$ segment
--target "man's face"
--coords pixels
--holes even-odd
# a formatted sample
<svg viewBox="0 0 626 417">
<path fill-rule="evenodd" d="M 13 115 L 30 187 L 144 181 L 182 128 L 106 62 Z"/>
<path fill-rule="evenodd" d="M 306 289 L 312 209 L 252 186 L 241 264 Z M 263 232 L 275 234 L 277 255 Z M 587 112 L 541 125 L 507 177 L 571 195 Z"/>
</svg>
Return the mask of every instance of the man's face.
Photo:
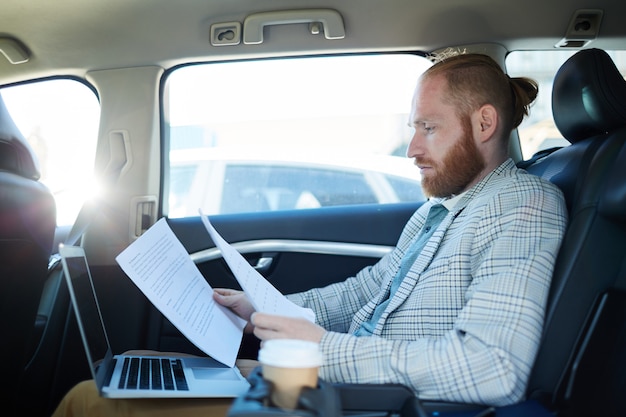
<svg viewBox="0 0 626 417">
<path fill-rule="evenodd" d="M 477 146 L 473 134 L 471 115 L 458 116 L 456 107 L 443 101 L 446 80 L 440 76 L 434 76 L 420 81 L 415 92 L 410 122 L 416 131 L 408 147 L 407 156 L 415 159 L 415 164 L 420 168 L 422 179 L 422 187 L 426 195 L 434 197 L 447 197 L 461 193 L 474 184 L 479 175 L 485 167 L 485 161 Z"/>
</svg>

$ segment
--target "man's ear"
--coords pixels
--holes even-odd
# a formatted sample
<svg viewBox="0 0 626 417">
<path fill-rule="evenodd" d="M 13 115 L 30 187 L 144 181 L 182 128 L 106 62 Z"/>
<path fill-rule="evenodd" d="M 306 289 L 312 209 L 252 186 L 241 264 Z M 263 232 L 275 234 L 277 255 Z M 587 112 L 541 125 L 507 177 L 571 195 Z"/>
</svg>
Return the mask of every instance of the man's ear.
<svg viewBox="0 0 626 417">
<path fill-rule="evenodd" d="M 498 114 L 494 106 L 487 104 L 481 107 L 475 114 L 474 126 L 475 128 L 475 135 L 481 143 L 486 142 L 493 137 L 497 129 L 498 123 Z"/>
</svg>

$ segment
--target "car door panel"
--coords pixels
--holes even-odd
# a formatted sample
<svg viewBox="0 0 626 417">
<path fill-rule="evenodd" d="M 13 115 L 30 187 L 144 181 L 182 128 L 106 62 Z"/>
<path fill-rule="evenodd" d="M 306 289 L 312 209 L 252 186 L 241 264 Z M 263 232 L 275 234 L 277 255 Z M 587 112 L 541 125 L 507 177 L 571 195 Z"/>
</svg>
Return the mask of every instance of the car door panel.
<svg viewBox="0 0 626 417">
<path fill-rule="evenodd" d="M 365 266 L 372 264 L 393 248 L 405 223 L 418 206 L 417 204 L 401 204 L 397 205 L 375 205 L 221 216 L 214 216 L 211 221 L 220 234 L 246 257 L 254 267 L 261 258 L 269 259 L 270 264 L 263 273 L 269 281 L 283 293 L 295 292 L 332 283 L 352 275 Z M 239 287 L 236 283 L 210 238 L 199 218 L 169 219 L 172 229 L 192 256 L 212 287 Z"/>
<path fill-rule="evenodd" d="M 405 223 L 417 208 L 419 204 L 374 205 L 235 215 L 212 216 L 211 221 L 220 234 L 246 257 L 253 266 L 262 258 L 271 258 L 271 265 L 262 273 L 277 289 L 286 294 L 331 284 L 353 275 L 365 266 L 372 265 L 382 256 L 393 248 Z M 197 263 L 200 270 L 212 287 L 240 288 L 224 261 L 215 248 L 199 218 L 169 219 L 170 226 Z M 167 320 L 163 319 L 159 324 L 159 348 L 190 352 L 196 351 Z M 247 348 L 244 342 L 244 351 L 256 353 Z"/>
</svg>

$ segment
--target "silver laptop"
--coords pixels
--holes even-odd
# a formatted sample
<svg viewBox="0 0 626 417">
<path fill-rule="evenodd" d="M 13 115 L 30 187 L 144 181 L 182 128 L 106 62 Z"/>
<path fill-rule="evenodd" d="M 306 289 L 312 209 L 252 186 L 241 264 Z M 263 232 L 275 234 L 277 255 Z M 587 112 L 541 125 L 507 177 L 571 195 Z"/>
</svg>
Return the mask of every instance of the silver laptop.
<svg viewBox="0 0 626 417">
<path fill-rule="evenodd" d="M 101 396 L 111 398 L 182 398 L 236 397 L 248 391 L 249 384 L 236 367 L 231 368 L 209 357 L 143 356 L 113 355 L 104 325 L 84 250 L 80 247 L 60 245 L 59 250 L 69 291 L 91 372 Z"/>
</svg>

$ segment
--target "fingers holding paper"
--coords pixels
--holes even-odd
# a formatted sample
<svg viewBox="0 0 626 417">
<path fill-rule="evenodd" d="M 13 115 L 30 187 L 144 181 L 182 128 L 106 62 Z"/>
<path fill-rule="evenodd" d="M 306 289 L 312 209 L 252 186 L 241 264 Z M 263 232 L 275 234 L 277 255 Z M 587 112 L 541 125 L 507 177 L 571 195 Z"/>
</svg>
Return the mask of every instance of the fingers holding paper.
<svg viewBox="0 0 626 417">
<path fill-rule="evenodd" d="M 249 299 L 243 291 L 220 288 L 215 288 L 213 291 L 213 298 L 219 304 L 230 309 L 240 317 L 248 322 L 244 330 L 246 333 L 253 333 L 262 340 L 277 339 L 281 338 L 298 339 L 319 342 L 325 332 L 323 328 L 304 318 L 295 318 L 279 315 L 263 313 L 257 313 Z"/>
<path fill-rule="evenodd" d="M 213 291 L 213 299 L 219 304 L 230 309 L 240 317 L 248 322 L 244 330 L 246 333 L 252 333 L 251 316 L 255 311 L 255 310 L 248 298 L 243 291 L 229 289 L 215 288 Z"/>
<path fill-rule="evenodd" d="M 327 330 L 310 321 L 302 318 L 295 318 L 269 314 L 263 313 L 255 313 L 251 315 L 251 322 L 254 327 L 254 335 L 262 340 L 279 339 L 294 339 L 305 340 L 319 343 Z"/>
</svg>

